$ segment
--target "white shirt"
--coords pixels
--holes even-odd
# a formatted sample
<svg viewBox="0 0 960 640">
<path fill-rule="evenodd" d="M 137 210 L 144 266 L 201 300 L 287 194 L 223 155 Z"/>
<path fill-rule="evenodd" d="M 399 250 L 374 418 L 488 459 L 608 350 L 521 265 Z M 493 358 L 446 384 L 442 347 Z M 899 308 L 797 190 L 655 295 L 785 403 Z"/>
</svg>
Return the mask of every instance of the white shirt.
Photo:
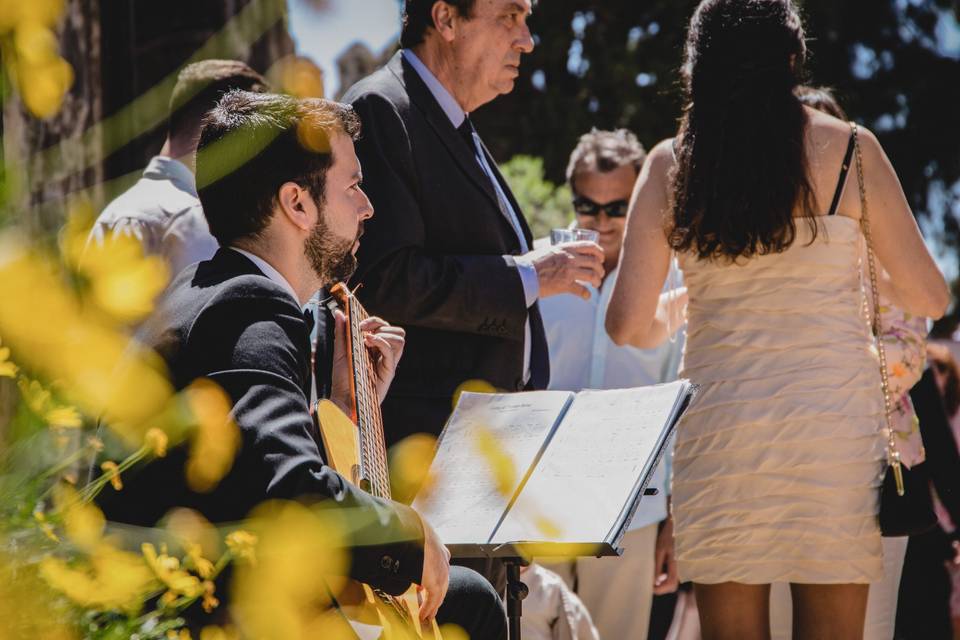
<svg viewBox="0 0 960 640">
<path fill-rule="evenodd" d="M 543 299 L 540 304 L 549 350 L 551 375 L 549 389 L 575 391 L 586 389 L 611 389 L 636 387 L 676 380 L 682 353 L 684 335 L 682 331 L 678 332 L 675 342 L 668 341 L 656 348 L 644 350 L 628 346 L 617 346 L 605 331 L 605 318 L 617 273 L 615 268 L 605 278 L 599 291 L 588 285 L 592 295 L 588 301 L 571 294 L 562 294 Z M 668 486 L 669 450 L 652 477 L 649 487 L 659 489 L 658 496 L 646 496 L 641 500 L 629 529 L 633 530 L 661 521 L 667 517 L 666 497 Z"/>
<path fill-rule="evenodd" d="M 99 216 L 88 238 L 88 246 L 92 243 L 102 244 L 109 233 L 128 235 L 140 241 L 146 254 L 160 255 L 166 259 L 171 271 L 171 277 L 190 264 L 212 258 L 219 245 L 211 234 L 197 195 L 194 175 L 187 166 L 175 159 L 162 156 L 152 158 L 138 182 L 110 203 Z"/>
<path fill-rule="evenodd" d="M 282 274 L 266 261 L 262 258 L 252 253 L 238 247 L 232 246 L 229 248 L 243 255 L 249 259 L 262 271 L 264 275 L 287 291 L 301 309 L 305 309 L 307 307 L 301 304 L 295 290 L 286 278 Z"/>
<path fill-rule="evenodd" d="M 424 82 L 454 127 L 459 128 L 463 123 L 467 115 L 450 93 L 411 49 L 403 49 L 402 54 Z M 474 131 L 473 136 L 475 157 L 481 169 L 491 182 L 502 209 L 519 240 L 521 253 L 527 253 L 529 249 L 521 228 L 517 212 L 513 208 L 488 162 L 478 135 Z M 526 305 L 529 309 L 539 298 L 539 282 L 535 268 L 532 263 L 519 256 L 512 256 L 518 268 L 524 292 Z M 529 320 L 525 324 L 524 354 L 523 365 L 525 383 L 530 378 L 531 332 Z"/>
</svg>

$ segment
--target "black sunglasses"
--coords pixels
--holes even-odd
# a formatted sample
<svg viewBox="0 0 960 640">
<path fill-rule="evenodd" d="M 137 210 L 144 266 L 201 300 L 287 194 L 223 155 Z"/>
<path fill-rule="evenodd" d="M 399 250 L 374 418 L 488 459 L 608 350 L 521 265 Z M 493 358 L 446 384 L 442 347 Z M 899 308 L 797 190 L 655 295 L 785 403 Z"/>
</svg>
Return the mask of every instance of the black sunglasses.
<svg viewBox="0 0 960 640">
<path fill-rule="evenodd" d="M 627 215 L 629 204 L 627 199 L 617 200 L 603 204 L 597 203 L 590 199 L 583 196 L 576 196 L 573 202 L 573 206 L 576 214 L 582 216 L 597 217 L 603 210 L 609 218 L 621 218 Z"/>
</svg>

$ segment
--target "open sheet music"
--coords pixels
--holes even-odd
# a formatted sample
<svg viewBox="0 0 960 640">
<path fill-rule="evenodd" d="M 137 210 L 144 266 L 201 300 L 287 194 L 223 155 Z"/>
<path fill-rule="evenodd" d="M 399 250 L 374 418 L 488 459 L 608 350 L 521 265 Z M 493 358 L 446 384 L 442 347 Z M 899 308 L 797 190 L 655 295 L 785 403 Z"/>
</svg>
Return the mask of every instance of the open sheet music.
<svg viewBox="0 0 960 640">
<path fill-rule="evenodd" d="M 502 394 L 463 393 L 443 432 L 430 472 L 432 482 L 413 504 L 449 546 L 527 542 L 616 545 L 633 514 L 648 480 L 656 468 L 671 433 L 693 391 L 689 381 L 680 382 L 628 389 L 572 392 L 544 391 Z"/>
</svg>

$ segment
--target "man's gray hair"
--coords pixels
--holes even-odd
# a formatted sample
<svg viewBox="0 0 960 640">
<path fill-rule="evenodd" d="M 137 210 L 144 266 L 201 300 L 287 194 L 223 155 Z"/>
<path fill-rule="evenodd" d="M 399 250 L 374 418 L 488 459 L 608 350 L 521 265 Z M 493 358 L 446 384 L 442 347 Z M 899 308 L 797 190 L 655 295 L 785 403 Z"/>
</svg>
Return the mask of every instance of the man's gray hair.
<svg viewBox="0 0 960 640">
<path fill-rule="evenodd" d="M 638 174 L 646 157 L 646 151 L 633 133 L 626 129 L 608 130 L 599 130 L 595 128 L 581 136 L 570 157 L 566 172 L 567 182 L 576 194 L 575 178 L 580 174 L 587 172 L 607 173 L 626 165 L 632 165 Z"/>
</svg>

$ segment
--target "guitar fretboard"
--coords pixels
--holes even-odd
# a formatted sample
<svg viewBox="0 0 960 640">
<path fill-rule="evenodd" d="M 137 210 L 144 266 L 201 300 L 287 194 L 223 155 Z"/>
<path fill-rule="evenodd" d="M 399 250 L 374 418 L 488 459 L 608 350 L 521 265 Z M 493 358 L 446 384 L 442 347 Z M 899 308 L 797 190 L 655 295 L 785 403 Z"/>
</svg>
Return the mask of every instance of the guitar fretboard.
<svg viewBox="0 0 960 640">
<path fill-rule="evenodd" d="M 381 411 L 375 383 L 376 377 L 360 326 L 363 321 L 369 317 L 366 311 L 353 294 L 342 284 L 337 284 L 331 291 L 347 316 L 349 345 L 348 359 L 351 365 L 353 379 L 352 383 L 354 416 L 359 431 L 360 471 L 361 482 L 369 486 L 362 487 L 374 496 L 389 499 L 391 494 Z"/>
</svg>

